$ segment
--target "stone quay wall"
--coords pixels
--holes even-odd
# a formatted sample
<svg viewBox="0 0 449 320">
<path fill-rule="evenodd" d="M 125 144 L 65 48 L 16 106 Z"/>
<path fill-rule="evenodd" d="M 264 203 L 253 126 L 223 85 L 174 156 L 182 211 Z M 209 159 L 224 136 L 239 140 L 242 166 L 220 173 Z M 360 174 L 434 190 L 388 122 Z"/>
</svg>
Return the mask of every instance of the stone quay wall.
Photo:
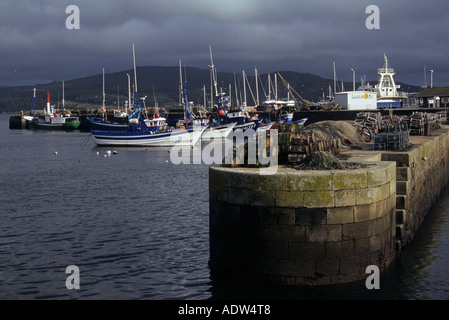
<svg viewBox="0 0 449 320">
<path fill-rule="evenodd" d="M 436 131 L 430 136 L 411 137 L 411 141 L 414 145 L 410 150 L 403 152 L 382 152 L 381 157 L 382 161 L 392 161 L 396 162 L 397 197 L 396 206 L 396 229 L 398 249 L 402 248 L 409 243 L 419 229 L 433 204 L 438 200 L 439 196 L 446 186 L 449 179 L 449 126 L 442 126 L 442 129 Z"/>
<path fill-rule="evenodd" d="M 387 268 L 395 256 L 396 224 L 396 163 L 389 161 L 367 162 L 365 168 L 346 170 L 301 171 L 280 166 L 274 175 L 260 175 L 258 169 L 246 168 L 227 168 L 215 166 L 210 167 L 210 266 L 212 273 L 227 274 L 239 279 L 287 285 L 326 285 L 367 279 L 366 268 L 370 265 L 377 265 L 381 271 Z"/>
</svg>

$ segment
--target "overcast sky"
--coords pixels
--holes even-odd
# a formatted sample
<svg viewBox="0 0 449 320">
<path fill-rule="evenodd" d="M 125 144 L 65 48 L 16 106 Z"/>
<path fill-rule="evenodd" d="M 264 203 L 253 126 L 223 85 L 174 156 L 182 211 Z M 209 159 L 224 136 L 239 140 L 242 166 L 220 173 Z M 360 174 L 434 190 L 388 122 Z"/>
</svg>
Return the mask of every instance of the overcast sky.
<svg viewBox="0 0 449 320">
<path fill-rule="evenodd" d="M 275 0 L 132 0 L 46 0 L 42 1 L 20 0 L 0 0 L 0 85 L 16 85 L 44 83 L 56 80 L 66 80 L 101 73 L 104 66 L 106 73 L 132 69 L 132 44 L 135 43 L 137 66 L 176 66 L 181 58 L 185 65 L 207 69 L 210 62 L 208 45 L 212 46 L 214 63 L 218 71 L 254 74 L 254 67 L 261 73 L 289 70 L 316 74 L 329 79 L 333 78 L 333 62 L 335 61 L 338 80 L 352 81 L 352 68 L 356 68 L 356 80 L 365 75 L 368 80 L 377 80 L 377 69 L 383 66 L 384 53 L 397 74 L 395 80 L 422 86 L 425 74 L 429 83 L 432 68 L 434 86 L 449 86 L 449 0 Z M 66 19 L 74 23 L 66 9 L 70 5 L 79 6 L 80 29 L 66 29 Z M 366 20 L 375 23 L 366 9 L 370 4 L 379 7 L 379 29 L 367 29 Z"/>
</svg>

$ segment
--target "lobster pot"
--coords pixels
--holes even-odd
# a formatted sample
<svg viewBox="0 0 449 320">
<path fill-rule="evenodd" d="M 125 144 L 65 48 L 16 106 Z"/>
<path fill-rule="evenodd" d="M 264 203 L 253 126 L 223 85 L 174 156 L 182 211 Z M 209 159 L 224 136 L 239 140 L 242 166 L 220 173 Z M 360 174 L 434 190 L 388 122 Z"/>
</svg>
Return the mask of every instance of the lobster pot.
<svg viewBox="0 0 449 320">
<path fill-rule="evenodd" d="M 394 125 L 387 127 L 387 131 L 376 135 L 374 141 L 374 150 L 393 150 L 400 151 L 409 148 L 410 144 L 409 136 L 409 132 L 407 123 L 401 123 Z"/>
</svg>

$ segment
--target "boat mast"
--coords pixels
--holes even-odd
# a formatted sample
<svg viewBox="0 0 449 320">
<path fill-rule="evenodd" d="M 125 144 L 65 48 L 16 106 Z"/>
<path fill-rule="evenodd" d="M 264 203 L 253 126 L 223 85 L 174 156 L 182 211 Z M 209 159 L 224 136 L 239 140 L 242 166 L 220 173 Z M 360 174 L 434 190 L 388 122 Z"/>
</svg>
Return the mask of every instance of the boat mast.
<svg viewBox="0 0 449 320">
<path fill-rule="evenodd" d="M 65 108 L 65 104 L 64 93 L 64 81 L 62 81 L 62 108 L 64 113 Z"/>
<path fill-rule="evenodd" d="M 189 121 L 192 122 L 192 114 L 188 100 L 185 86 L 185 82 L 183 82 L 182 73 L 182 67 L 181 60 L 179 60 L 180 80 L 180 100 L 184 110 L 184 120 L 187 126 L 187 120 L 191 120 Z"/>
<path fill-rule="evenodd" d="M 102 110 L 105 111 L 106 111 L 105 104 L 105 82 L 104 71 L 104 67 L 103 69 L 103 87 L 102 91 L 103 89 L 102 93 L 103 91 L 102 96 L 103 97 L 102 104 Z"/>
<path fill-rule="evenodd" d="M 258 82 L 258 75 L 257 68 L 255 68 L 255 75 L 256 91 L 256 108 L 259 104 L 259 97 Z"/>
<path fill-rule="evenodd" d="M 333 90 L 335 94 L 337 92 L 336 89 L 336 73 L 335 64 L 335 60 L 333 63 L 333 76 L 334 86 Z"/>
<path fill-rule="evenodd" d="M 33 97 L 33 121 L 35 117 L 35 108 L 36 92 L 36 88 L 34 88 L 33 91 L 34 92 Z"/>
<path fill-rule="evenodd" d="M 243 107 L 246 107 L 247 106 L 247 102 L 246 87 L 246 75 L 244 69 L 243 71 L 243 82 L 244 96 Z"/>
<path fill-rule="evenodd" d="M 234 71 L 234 85 L 235 89 L 236 103 L 237 108 L 239 105 L 239 100 L 237 86 L 236 75 Z"/>
<path fill-rule="evenodd" d="M 206 100 L 206 87 L 207 86 L 203 85 L 203 98 L 204 102 L 203 103 L 205 109 L 206 107 L 206 103 L 207 105 Z"/>
<path fill-rule="evenodd" d="M 209 67 L 211 70 L 211 108 L 213 111 L 213 105 L 214 107 L 213 100 L 213 91 L 215 87 L 216 96 L 217 95 L 218 97 L 217 83 L 215 67 L 213 61 L 213 59 L 211 45 L 209 45 L 210 53 L 211 65 L 209 65 Z M 213 87 L 212 85 L 213 82 Z"/>
<path fill-rule="evenodd" d="M 134 77 L 134 108 L 136 108 L 137 104 L 137 79 L 136 70 L 135 53 L 135 47 L 133 42 L 132 46 L 133 50 L 133 59 Z"/>
<path fill-rule="evenodd" d="M 127 74 L 128 80 L 128 103 L 131 109 L 131 89 L 130 76 L 131 75 Z M 125 111 L 127 114 L 127 105 L 125 105 Z"/>
</svg>

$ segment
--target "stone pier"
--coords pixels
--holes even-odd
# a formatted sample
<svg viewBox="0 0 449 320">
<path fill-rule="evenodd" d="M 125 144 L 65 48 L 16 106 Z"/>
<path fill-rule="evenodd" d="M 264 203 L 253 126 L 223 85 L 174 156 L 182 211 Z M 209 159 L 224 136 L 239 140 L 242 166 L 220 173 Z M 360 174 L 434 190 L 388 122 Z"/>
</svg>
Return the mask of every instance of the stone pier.
<svg viewBox="0 0 449 320">
<path fill-rule="evenodd" d="M 274 175 L 260 175 L 257 168 L 227 168 L 219 166 L 210 166 L 209 177 L 210 209 L 210 267 L 212 272 L 244 280 L 287 285 L 327 285 L 367 279 L 366 267 L 376 265 L 382 271 L 386 270 L 399 252 L 414 236 L 432 205 L 437 199 L 449 180 L 449 127 L 444 126 L 429 136 L 409 137 L 413 147 L 406 151 L 348 151 L 349 161 L 356 161 L 364 165 L 357 169 L 301 171 L 280 166 Z"/>
</svg>

